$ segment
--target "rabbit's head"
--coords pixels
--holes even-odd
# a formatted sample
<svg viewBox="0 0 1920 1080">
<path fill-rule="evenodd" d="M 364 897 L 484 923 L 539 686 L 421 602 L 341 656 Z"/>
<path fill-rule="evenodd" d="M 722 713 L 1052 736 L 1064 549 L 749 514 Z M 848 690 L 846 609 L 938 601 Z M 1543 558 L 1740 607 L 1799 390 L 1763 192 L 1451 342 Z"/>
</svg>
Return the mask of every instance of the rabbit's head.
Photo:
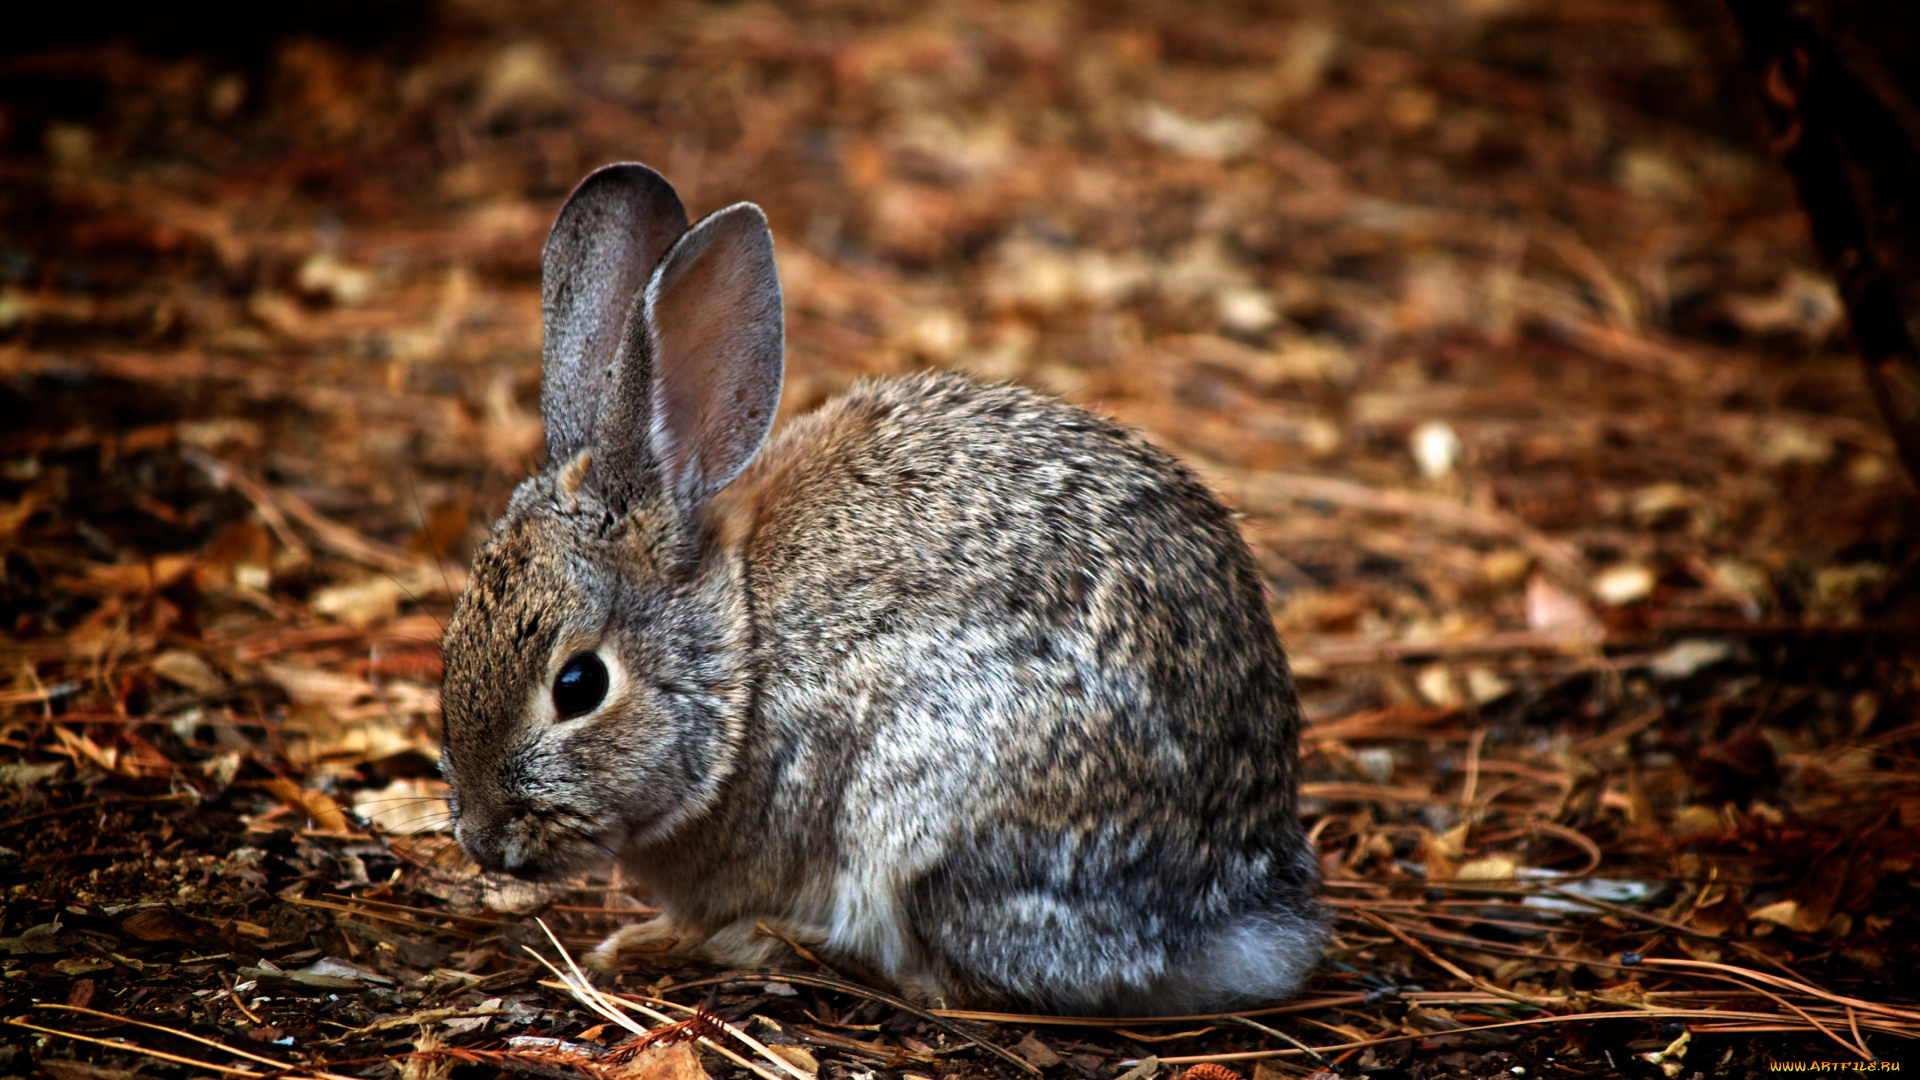
<svg viewBox="0 0 1920 1080">
<path fill-rule="evenodd" d="M 444 762 L 459 843 L 484 867 L 540 878 L 663 836 L 711 803 L 733 765 L 749 694 L 744 655 L 747 612 L 740 566 L 718 535 L 727 531 L 708 504 L 743 469 L 764 442 L 777 407 L 783 371 L 783 323 L 769 231 L 759 208 L 739 203 L 690 226 L 667 181 L 642 165 L 622 163 L 593 172 L 568 198 L 543 250 L 543 409 L 548 465 L 518 488 L 475 564 L 445 633 Z"/>
</svg>

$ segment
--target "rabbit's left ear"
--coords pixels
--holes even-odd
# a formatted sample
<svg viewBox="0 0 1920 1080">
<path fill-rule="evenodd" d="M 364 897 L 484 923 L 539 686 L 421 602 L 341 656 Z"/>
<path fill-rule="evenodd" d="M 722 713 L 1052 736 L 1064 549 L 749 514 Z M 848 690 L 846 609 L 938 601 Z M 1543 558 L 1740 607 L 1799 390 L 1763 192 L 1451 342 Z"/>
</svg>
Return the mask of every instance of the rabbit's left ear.
<svg viewBox="0 0 1920 1080">
<path fill-rule="evenodd" d="M 543 363 L 542 400 L 549 464 L 566 462 L 593 441 L 594 425 L 606 395 L 607 370 L 614 359 L 628 315 L 665 253 L 688 229 L 686 214 L 672 186 L 654 170 L 634 162 L 605 166 L 586 177 L 568 197 L 549 235 L 542 254 Z"/>
<path fill-rule="evenodd" d="M 777 409 L 783 379 L 784 326 L 781 294 L 767 221 L 759 207 L 742 202 L 708 216 L 679 239 L 662 259 L 626 326 L 597 428 L 589 483 L 608 495 L 631 483 L 627 501 L 655 492 L 666 496 L 681 515 L 689 514 L 738 476 L 764 443 Z"/>
</svg>

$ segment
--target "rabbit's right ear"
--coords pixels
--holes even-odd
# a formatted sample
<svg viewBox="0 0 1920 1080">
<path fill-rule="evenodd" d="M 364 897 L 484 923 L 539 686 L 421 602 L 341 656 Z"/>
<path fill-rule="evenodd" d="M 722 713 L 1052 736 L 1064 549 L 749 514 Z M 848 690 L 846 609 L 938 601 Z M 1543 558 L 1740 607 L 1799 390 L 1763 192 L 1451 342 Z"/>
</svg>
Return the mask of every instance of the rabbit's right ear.
<svg viewBox="0 0 1920 1080">
<path fill-rule="evenodd" d="M 781 294 L 767 219 L 757 206 L 742 202 L 714 213 L 690 229 L 664 257 L 631 316 L 608 385 L 585 482 L 615 507 L 629 508 L 660 496 L 682 516 L 691 513 L 734 479 L 760 449 L 773 423 L 783 380 L 784 328 Z"/>
<path fill-rule="evenodd" d="M 686 212 L 671 185 L 654 170 L 634 162 L 601 167 L 583 180 L 567 199 L 548 237 L 542 255 L 543 364 L 541 394 L 549 465 L 558 465 L 592 444 L 596 420 L 606 391 L 607 373 L 621 341 L 624 322 L 663 256 L 689 228 Z"/>
</svg>

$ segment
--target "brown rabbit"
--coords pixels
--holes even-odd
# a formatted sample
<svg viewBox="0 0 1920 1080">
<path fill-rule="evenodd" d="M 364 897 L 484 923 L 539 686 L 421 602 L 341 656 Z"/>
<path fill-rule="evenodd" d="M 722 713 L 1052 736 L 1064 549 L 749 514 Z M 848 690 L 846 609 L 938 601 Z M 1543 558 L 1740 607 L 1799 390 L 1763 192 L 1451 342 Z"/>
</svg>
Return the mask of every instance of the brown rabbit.
<svg viewBox="0 0 1920 1080">
<path fill-rule="evenodd" d="M 783 381 L 783 318 L 770 234 L 758 207 L 733 205 L 690 227 L 672 187 L 647 167 L 625 163 L 596 171 L 568 198 L 544 250 L 544 399 L 549 465 L 520 486 L 481 553 L 445 635 L 445 759 L 459 841 L 486 868 L 539 878 L 612 856 L 646 883 L 664 914 L 609 940 L 603 962 L 625 945 L 668 939 L 721 963 L 765 964 L 784 946 L 754 931 L 758 921 L 923 999 L 1080 1012 L 1195 1012 L 1291 995 L 1315 964 L 1325 938 L 1313 856 L 1296 816 L 1297 699 L 1254 565 L 1229 513 L 1170 456 L 1105 420 L 1029 391 L 941 374 L 865 382 L 767 438 Z"/>
</svg>

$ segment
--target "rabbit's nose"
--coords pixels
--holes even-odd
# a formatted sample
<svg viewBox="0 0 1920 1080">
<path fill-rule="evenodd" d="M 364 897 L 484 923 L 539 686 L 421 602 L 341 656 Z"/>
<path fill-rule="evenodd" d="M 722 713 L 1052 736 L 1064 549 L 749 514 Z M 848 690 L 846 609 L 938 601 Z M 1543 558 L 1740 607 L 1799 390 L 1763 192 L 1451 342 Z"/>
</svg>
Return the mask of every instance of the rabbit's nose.
<svg viewBox="0 0 1920 1080">
<path fill-rule="evenodd" d="M 455 836 L 462 849 L 483 868 L 490 871 L 510 869 L 503 864 L 507 845 L 500 829 L 496 826 L 490 827 L 477 819 L 475 815 L 468 813 L 461 816 L 455 827 Z"/>
</svg>

